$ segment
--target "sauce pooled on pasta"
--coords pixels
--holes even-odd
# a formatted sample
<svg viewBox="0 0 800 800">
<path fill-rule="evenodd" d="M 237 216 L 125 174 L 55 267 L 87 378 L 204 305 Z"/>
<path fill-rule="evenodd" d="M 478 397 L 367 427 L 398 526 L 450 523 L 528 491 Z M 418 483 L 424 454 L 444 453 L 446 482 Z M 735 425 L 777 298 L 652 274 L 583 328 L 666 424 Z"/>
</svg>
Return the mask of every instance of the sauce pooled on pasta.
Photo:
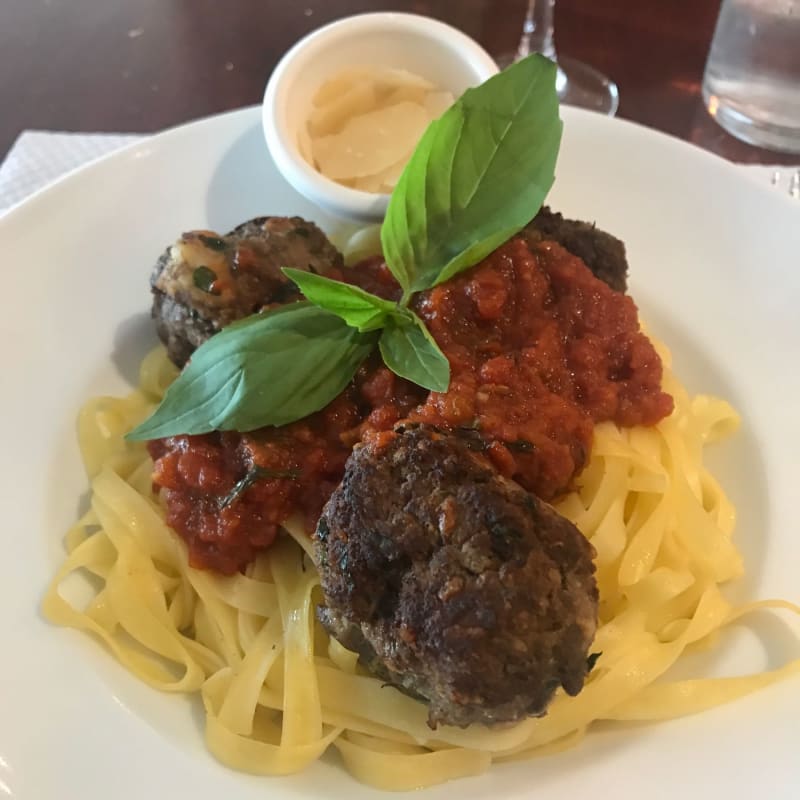
<svg viewBox="0 0 800 800">
<path fill-rule="evenodd" d="M 653 425 L 672 411 L 672 398 L 661 390 L 662 364 L 649 339 L 639 329 L 636 306 L 630 297 L 614 291 L 593 275 L 583 262 L 552 241 L 530 247 L 520 239 L 512 239 L 471 269 L 444 284 L 415 297 L 414 306 L 451 364 L 451 382 L 447 393 L 431 393 L 392 374 L 374 355 L 362 366 L 350 386 L 323 410 L 289 425 L 250 432 L 171 437 L 148 444 L 155 462 L 154 485 L 164 490 L 168 524 L 187 541 L 191 565 L 229 574 L 241 569 L 273 541 L 283 520 L 295 512 L 304 514 L 307 527 L 312 530 L 324 504 L 340 480 L 353 445 L 366 438 L 379 437 L 402 420 L 419 421 L 448 428 L 469 428 L 500 473 L 547 501 L 567 490 L 588 459 L 594 423 L 609 420 L 621 426 Z M 398 285 L 378 258 L 334 276 L 386 297 L 398 297 Z"/>
</svg>

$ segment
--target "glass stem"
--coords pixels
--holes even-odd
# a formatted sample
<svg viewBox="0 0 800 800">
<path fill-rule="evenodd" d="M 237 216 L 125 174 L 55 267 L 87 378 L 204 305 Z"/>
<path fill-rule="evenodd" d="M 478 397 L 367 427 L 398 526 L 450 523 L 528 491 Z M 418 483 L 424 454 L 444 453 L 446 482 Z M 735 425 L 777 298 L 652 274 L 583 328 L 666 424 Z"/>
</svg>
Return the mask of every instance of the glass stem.
<svg viewBox="0 0 800 800">
<path fill-rule="evenodd" d="M 523 27 L 523 32 L 518 47 L 517 60 L 524 58 L 534 52 L 541 53 L 551 60 L 556 61 L 556 52 L 554 42 L 554 6 L 555 0 L 529 0 Z"/>
</svg>

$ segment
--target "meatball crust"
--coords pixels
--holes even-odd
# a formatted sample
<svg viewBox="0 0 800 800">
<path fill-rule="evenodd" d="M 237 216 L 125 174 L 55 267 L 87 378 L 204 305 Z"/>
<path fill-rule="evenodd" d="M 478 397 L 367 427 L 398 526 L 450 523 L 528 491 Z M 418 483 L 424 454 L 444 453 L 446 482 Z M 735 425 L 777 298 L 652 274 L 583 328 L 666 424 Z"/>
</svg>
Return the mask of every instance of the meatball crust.
<svg viewBox="0 0 800 800">
<path fill-rule="evenodd" d="M 359 654 L 363 663 L 380 678 L 429 703 L 429 726 L 444 723 L 459 726 L 515 721 L 529 715 L 542 715 L 559 685 L 572 695 L 581 691 L 587 671 L 587 653 L 596 631 L 598 594 L 595 581 L 592 546 L 573 524 L 510 480 L 501 477 L 474 448 L 476 440 L 425 426 L 402 426 L 354 449 L 341 483 L 323 510 L 315 535 L 315 551 L 325 599 L 317 615 L 330 634 Z"/>
<path fill-rule="evenodd" d="M 260 217 L 244 223 L 223 237 L 210 231 L 199 230 L 184 233 L 178 241 L 167 248 L 158 261 L 151 277 L 153 296 L 152 314 L 160 337 L 166 346 L 170 359 L 178 366 L 183 366 L 197 347 L 227 324 L 270 306 L 298 300 L 301 296 L 295 285 L 280 271 L 286 267 L 322 273 L 342 265 L 342 256 L 317 226 L 299 217 Z"/>
<path fill-rule="evenodd" d="M 545 205 L 520 233 L 530 244 L 545 240 L 556 241 L 572 254 L 578 256 L 598 279 L 602 280 L 611 288 L 621 293 L 626 292 L 628 267 L 624 243 L 610 234 L 597 228 L 593 223 L 565 218 L 561 213 L 552 211 Z"/>
</svg>

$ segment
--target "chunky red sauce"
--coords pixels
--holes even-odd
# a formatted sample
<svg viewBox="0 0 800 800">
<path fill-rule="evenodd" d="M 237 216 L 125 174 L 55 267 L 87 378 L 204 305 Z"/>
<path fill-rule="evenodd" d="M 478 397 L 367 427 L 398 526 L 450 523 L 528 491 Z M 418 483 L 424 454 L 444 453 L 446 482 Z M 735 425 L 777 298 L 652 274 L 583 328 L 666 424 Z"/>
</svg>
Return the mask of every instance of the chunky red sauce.
<svg viewBox="0 0 800 800">
<path fill-rule="evenodd" d="M 594 423 L 610 419 L 623 426 L 654 424 L 672 411 L 672 398 L 661 391 L 662 364 L 650 341 L 639 330 L 636 307 L 630 297 L 619 294 L 594 277 L 582 261 L 550 241 L 532 249 L 515 238 L 458 278 L 416 297 L 415 307 L 451 363 L 451 385 L 447 393 L 429 393 L 393 375 L 374 357 L 361 368 L 350 387 L 322 411 L 290 425 L 243 434 L 230 433 L 174 437 L 149 443 L 155 463 L 154 484 L 164 490 L 168 523 L 188 542 L 191 564 L 229 574 L 243 567 L 274 540 L 281 522 L 294 512 L 302 511 L 311 530 L 325 502 L 338 483 L 353 445 L 366 437 L 378 437 L 401 420 L 423 421 L 449 428 L 467 427 L 478 432 L 498 470 L 546 500 L 567 489 L 588 458 Z M 397 289 L 387 270 L 373 259 L 347 273 L 347 279 L 383 296 L 393 296 Z M 223 500 L 254 465 L 277 476 L 257 479 L 227 504 Z"/>
</svg>

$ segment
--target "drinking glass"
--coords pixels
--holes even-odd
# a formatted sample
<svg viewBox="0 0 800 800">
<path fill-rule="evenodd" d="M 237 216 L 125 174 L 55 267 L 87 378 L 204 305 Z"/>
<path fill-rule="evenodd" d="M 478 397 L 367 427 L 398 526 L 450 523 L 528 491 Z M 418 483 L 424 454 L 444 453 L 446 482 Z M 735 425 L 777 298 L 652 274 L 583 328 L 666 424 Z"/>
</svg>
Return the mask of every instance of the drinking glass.
<svg viewBox="0 0 800 800">
<path fill-rule="evenodd" d="M 539 52 L 557 63 L 558 69 L 556 87 L 561 102 L 614 116 L 618 108 L 619 96 L 616 84 L 596 69 L 580 61 L 562 56 L 557 57 L 554 41 L 554 0 L 529 0 L 523 26 L 523 32 L 516 52 L 502 55 L 497 59 L 498 65 L 502 68 L 535 52 Z"/>
<path fill-rule="evenodd" d="M 705 71 L 702 90 L 706 107 L 714 119 L 731 134 L 751 144 L 792 153 L 800 153 L 800 0 L 723 0 Z"/>
</svg>

